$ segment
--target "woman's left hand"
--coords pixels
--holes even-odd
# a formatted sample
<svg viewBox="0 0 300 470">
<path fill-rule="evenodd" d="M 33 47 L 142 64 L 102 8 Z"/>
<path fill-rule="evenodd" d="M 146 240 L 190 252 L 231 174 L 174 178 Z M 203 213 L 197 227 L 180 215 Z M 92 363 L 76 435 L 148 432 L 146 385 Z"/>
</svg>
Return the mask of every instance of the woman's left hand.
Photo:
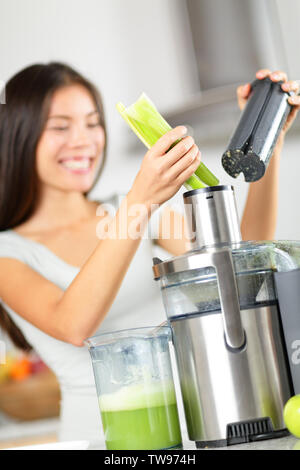
<svg viewBox="0 0 300 470">
<path fill-rule="evenodd" d="M 300 95 L 297 95 L 299 91 L 300 86 L 297 81 L 288 80 L 286 73 L 282 71 L 276 71 L 272 72 L 267 69 L 261 69 L 256 74 L 256 79 L 264 79 L 268 77 L 274 82 L 278 82 L 282 81 L 284 82 L 280 87 L 286 92 L 294 92 L 295 94 L 289 97 L 288 100 L 289 103 L 292 107 L 284 126 L 281 132 L 281 138 L 283 138 L 286 133 L 293 123 L 300 108 Z M 241 110 L 244 108 L 249 97 L 251 92 L 251 86 L 249 82 L 245 85 L 241 86 L 237 88 L 237 93 L 238 103 Z"/>
<path fill-rule="evenodd" d="M 278 205 L 279 165 L 281 151 L 286 133 L 294 121 L 300 107 L 300 98 L 297 94 L 299 91 L 299 84 L 295 81 L 291 81 L 287 79 L 287 75 L 282 71 L 270 72 L 270 70 L 264 69 L 256 72 L 256 79 L 263 79 L 267 77 L 274 82 L 283 82 L 280 87 L 286 92 L 292 92 L 296 94 L 289 96 L 288 101 L 292 107 L 275 146 L 272 157 L 265 175 L 261 180 L 250 184 L 247 200 L 242 219 L 241 230 L 243 240 L 270 240 L 274 239 L 277 221 Z M 238 102 L 241 110 L 244 108 L 251 92 L 251 85 L 247 84 L 237 89 Z"/>
</svg>

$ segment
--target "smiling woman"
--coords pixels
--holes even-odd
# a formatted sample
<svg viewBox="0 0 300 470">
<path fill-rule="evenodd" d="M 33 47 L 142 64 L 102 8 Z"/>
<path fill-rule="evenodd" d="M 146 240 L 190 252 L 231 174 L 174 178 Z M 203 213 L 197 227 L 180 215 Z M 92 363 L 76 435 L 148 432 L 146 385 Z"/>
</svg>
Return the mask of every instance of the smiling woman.
<svg viewBox="0 0 300 470">
<path fill-rule="evenodd" d="M 40 181 L 52 182 L 55 186 L 60 169 L 58 158 L 64 147 L 66 140 L 66 131 L 73 133 L 73 139 L 82 139 L 83 130 L 85 126 L 94 137 L 89 156 L 88 181 L 79 184 L 87 194 L 99 177 L 105 163 L 107 140 L 103 106 L 100 94 L 94 85 L 70 67 L 60 63 L 52 63 L 48 65 L 39 64 L 33 65 L 16 74 L 6 85 L 7 104 L 1 107 L 0 118 L 0 181 L 0 231 L 24 225 L 34 213 L 41 200 L 45 186 Z M 4 311 L 0 317 L 0 324 L 9 334 L 16 345 L 25 349 L 31 348 L 19 329 Z M 88 111 L 82 119 L 82 106 Z M 65 179 L 61 185 L 65 188 Z M 67 110 L 71 115 L 65 115 Z M 77 154 L 74 159 L 78 159 Z"/>
<path fill-rule="evenodd" d="M 105 163 L 107 143 L 106 128 L 102 101 L 99 91 L 87 80 L 74 70 L 64 64 L 52 63 L 48 65 L 39 64 L 30 66 L 14 76 L 6 85 L 6 105 L 1 106 L 0 121 L 0 131 L 1 135 L 0 148 L 1 153 L 0 172 L 1 183 L 0 190 L 0 230 L 4 230 L 18 225 L 30 217 L 38 203 L 39 190 L 38 179 L 38 169 L 35 164 L 36 158 L 41 166 L 41 155 L 53 150 L 59 152 L 66 141 L 66 136 L 61 136 L 64 132 L 72 133 L 72 138 L 79 139 L 84 126 L 79 117 L 73 121 L 66 113 L 65 105 L 72 108 L 72 99 L 74 99 L 73 108 L 77 105 L 77 113 L 82 114 L 81 107 L 83 103 L 91 116 L 87 116 L 85 125 L 95 133 L 93 152 L 100 146 L 103 151 L 100 162 L 98 157 L 98 171 L 93 180 L 95 184 Z M 52 119 L 52 113 L 63 115 L 58 119 Z M 14 190 L 18 186 L 18 193 Z M 79 95 L 80 101 L 76 102 Z M 93 189 L 89 185 L 88 190 Z M 73 114 L 73 109 L 69 110 Z"/>
</svg>

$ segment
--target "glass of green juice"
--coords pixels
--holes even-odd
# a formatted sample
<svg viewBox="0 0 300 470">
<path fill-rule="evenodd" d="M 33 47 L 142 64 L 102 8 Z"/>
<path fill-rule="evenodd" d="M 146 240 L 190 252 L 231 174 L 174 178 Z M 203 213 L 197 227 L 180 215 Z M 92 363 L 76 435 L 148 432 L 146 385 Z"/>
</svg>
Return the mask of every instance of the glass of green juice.
<svg viewBox="0 0 300 470">
<path fill-rule="evenodd" d="M 171 363 L 169 345 L 172 337 L 170 327 L 163 326 L 158 328 L 150 327 L 125 330 L 103 334 L 86 340 L 91 355 L 99 404 L 107 450 L 152 450 L 182 448 L 182 442 Z"/>
</svg>

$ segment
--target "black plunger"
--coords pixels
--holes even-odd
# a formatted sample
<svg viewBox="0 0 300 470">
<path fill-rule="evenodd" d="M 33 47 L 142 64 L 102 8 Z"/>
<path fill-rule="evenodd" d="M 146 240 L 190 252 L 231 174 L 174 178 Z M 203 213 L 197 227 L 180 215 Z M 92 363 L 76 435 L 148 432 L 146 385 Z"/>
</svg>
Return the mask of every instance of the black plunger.
<svg viewBox="0 0 300 470">
<path fill-rule="evenodd" d="M 268 78 L 261 80 L 256 80 L 251 84 L 252 91 L 238 125 L 222 158 L 222 163 L 223 167 L 228 174 L 235 178 L 242 172 L 246 182 L 250 182 L 257 181 L 264 175 L 281 130 L 291 109 L 288 99 L 292 92 L 284 92 L 281 87 L 282 82 L 273 82 Z"/>
</svg>

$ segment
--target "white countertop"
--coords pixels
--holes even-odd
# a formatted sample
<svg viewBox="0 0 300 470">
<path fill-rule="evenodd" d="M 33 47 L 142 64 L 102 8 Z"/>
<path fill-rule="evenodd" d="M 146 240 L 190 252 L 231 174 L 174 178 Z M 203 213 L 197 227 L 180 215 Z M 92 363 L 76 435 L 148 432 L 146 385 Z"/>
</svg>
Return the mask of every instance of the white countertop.
<svg viewBox="0 0 300 470">
<path fill-rule="evenodd" d="M 214 450 L 300 450 L 300 440 L 290 436 L 289 437 L 267 440 L 254 443 L 243 444 L 232 446 L 213 449 Z M 14 450 L 106 450 L 104 442 L 73 441 L 69 442 L 64 442 L 47 444 L 32 446 L 18 447 Z M 198 451 L 213 450 L 211 449 L 205 449 L 197 450 L 193 442 L 189 441 L 184 443 L 184 450 Z"/>
<path fill-rule="evenodd" d="M 212 449 L 207 448 L 203 449 L 196 449 L 194 442 L 189 440 L 183 435 L 183 450 L 199 451 L 212 450 L 300 450 L 300 440 L 292 436 L 282 438 L 272 439 L 256 442 Z M 87 441 L 71 441 L 69 442 L 61 442 L 38 445 L 17 447 L 13 448 L 16 450 L 106 450 L 105 443 L 100 441 L 91 442 Z M 40 430 L 44 429 L 45 430 L 50 428 L 54 430 L 57 423 L 50 421 L 47 423 L 35 423 L 35 426 L 31 427 L 31 432 Z M 27 424 L 27 432 L 29 428 Z M 20 428 L 20 434 L 22 431 Z"/>
<path fill-rule="evenodd" d="M 288 437 L 273 439 L 243 444 L 234 445 L 226 447 L 217 448 L 214 450 L 300 450 L 300 440 L 292 436 L 288 436 Z M 195 445 L 190 441 L 187 442 L 183 449 L 191 449 L 195 450 Z M 202 449 L 205 450 L 212 450 L 210 449 Z"/>
<path fill-rule="evenodd" d="M 272 439 L 256 442 L 229 446 L 212 449 L 207 448 L 203 449 L 196 449 L 194 442 L 183 438 L 183 450 L 199 451 L 199 452 L 207 450 L 300 450 L 300 440 L 292 436 L 288 436 L 288 437 Z M 88 450 L 106 450 L 104 443 L 98 443 L 89 443 Z M 175 451 L 178 452 L 178 450 Z"/>
<path fill-rule="evenodd" d="M 46 435 L 57 432 L 59 420 L 55 418 L 51 419 L 29 422 L 17 422 L 10 420 L 5 421 L 1 420 L 0 425 L 0 441 L 5 442 L 5 441 L 21 439 Z M 216 448 L 215 450 L 300 450 L 300 440 L 292 436 L 274 439 L 244 444 L 235 445 L 227 447 Z M 17 449 L 54 449 L 106 450 L 105 443 L 98 441 L 93 442 L 85 441 L 72 441 L 70 442 L 61 442 L 21 447 L 14 447 Z M 182 426 L 183 446 L 184 450 L 189 450 L 196 451 L 195 442 L 188 440 L 185 427 Z M 212 450 L 207 448 L 206 450 Z"/>
</svg>

